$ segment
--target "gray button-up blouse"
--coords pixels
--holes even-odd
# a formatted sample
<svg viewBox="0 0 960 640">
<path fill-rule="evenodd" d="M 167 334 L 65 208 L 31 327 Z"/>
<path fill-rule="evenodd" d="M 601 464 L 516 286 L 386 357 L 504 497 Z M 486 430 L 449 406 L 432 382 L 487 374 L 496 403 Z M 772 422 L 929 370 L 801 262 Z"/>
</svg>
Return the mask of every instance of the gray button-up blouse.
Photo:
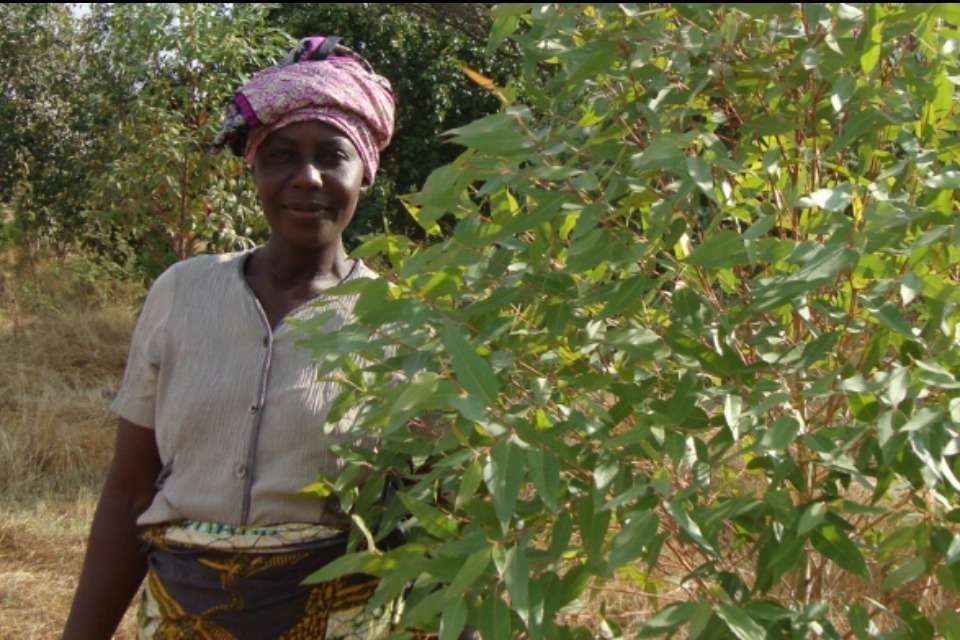
<svg viewBox="0 0 960 640">
<path fill-rule="evenodd" d="M 299 335 L 284 321 L 272 332 L 262 307 L 243 277 L 243 263 L 250 252 L 196 257 L 174 265 L 157 279 L 150 291 L 135 330 L 122 386 L 110 408 L 136 425 L 154 429 L 164 469 L 156 498 L 137 523 L 143 525 L 186 519 L 241 525 L 305 522 L 334 525 L 339 519 L 317 498 L 298 493 L 321 473 L 335 475 L 342 465 L 329 447 L 348 438 L 359 437 L 349 432 L 357 411 L 347 412 L 334 429 L 324 429 L 325 414 L 339 391 L 334 383 L 319 381 L 309 351 L 297 342 Z M 347 323 L 357 296 L 334 297 L 329 307 L 337 311 L 325 330 L 334 331 Z M 306 304 L 287 316 L 306 319 L 320 312 L 314 304 Z M 358 260 L 347 279 L 377 276 Z"/>
</svg>

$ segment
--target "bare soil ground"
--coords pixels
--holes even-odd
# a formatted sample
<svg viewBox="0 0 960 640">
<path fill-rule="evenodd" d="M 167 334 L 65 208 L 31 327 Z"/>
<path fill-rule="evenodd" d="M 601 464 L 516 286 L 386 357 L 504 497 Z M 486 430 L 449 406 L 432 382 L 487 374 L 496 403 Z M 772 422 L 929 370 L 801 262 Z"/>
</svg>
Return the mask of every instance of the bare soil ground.
<svg viewBox="0 0 960 640">
<path fill-rule="evenodd" d="M 59 637 L 69 609 L 84 553 L 86 533 L 77 529 L 90 521 L 95 498 L 89 494 L 80 499 L 73 513 L 59 515 L 47 510 L 51 507 L 58 509 L 63 505 L 41 505 L 38 512 L 30 513 L 23 507 L 19 510 L 4 508 L 0 513 L 0 637 L 4 640 L 45 640 Z M 135 639 L 135 604 L 127 614 L 115 638 Z M 64 531 L 57 532 L 50 524 L 65 526 Z"/>
</svg>

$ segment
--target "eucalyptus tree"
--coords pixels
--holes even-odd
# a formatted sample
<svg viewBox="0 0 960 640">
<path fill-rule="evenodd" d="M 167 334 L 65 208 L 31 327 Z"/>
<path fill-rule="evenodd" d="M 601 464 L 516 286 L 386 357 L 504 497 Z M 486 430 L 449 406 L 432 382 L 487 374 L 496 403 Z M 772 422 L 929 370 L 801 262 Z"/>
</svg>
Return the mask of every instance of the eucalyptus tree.
<svg viewBox="0 0 960 640">
<path fill-rule="evenodd" d="M 501 110 L 448 133 L 463 150 L 405 202 L 433 243 L 421 244 L 391 233 L 370 237 L 353 255 L 385 255 L 390 266 L 380 279 L 352 282 L 337 293 L 358 296 L 355 323 L 329 334 L 323 317 L 305 327 L 324 368 L 342 387 L 330 420 L 359 405 L 356 428 L 380 434 L 377 452 L 341 448 L 350 463 L 336 478 L 320 478 L 310 491 L 337 496 L 367 547 L 324 568 L 315 580 L 359 570 L 383 576 L 372 607 L 414 584 L 403 621 L 451 640 L 469 622 L 486 638 L 607 638 L 682 634 L 696 638 L 960 638 L 960 502 L 960 350 L 957 104 L 959 12 L 954 5 L 618 5 L 502 5 L 493 12 L 492 45 L 509 34 L 519 51 L 523 101 L 478 72 L 472 76 L 503 103 Z M 408 545 L 382 552 L 375 544 L 400 521 L 408 529 Z M 391 500 L 381 500 L 390 474 L 402 479 Z M 633 612 L 613 606 L 613 592 L 634 602 Z"/>
</svg>

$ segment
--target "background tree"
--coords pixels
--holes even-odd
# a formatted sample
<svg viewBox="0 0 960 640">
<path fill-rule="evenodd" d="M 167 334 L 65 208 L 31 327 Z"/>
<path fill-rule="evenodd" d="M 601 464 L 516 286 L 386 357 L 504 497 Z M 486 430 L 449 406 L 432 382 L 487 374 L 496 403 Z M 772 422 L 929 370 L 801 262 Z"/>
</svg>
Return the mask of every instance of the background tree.
<svg viewBox="0 0 960 640">
<path fill-rule="evenodd" d="M 6 219 L 8 233 L 14 233 L 22 242 L 28 230 L 37 230 L 33 238 L 51 240 L 60 255 L 67 249 L 62 237 L 76 230 L 76 217 L 70 214 L 84 203 L 86 178 L 74 160 L 89 141 L 81 131 L 71 125 L 76 113 L 74 98 L 82 92 L 75 72 L 79 33 L 65 5 L 45 4 L 1 4 L 0 9 L 0 144 L 4 150 L 0 162 L 0 202 L 11 212 Z"/>
<path fill-rule="evenodd" d="M 450 132 L 465 152 L 433 173 L 408 203 L 436 244 L 412 244 L 392 234 L 370 238 L 354 255 L 387 254 L 392 267 L 381 280 L 352 282 L 339 292 L 358 296 L 355 324 L 329 335 L 318 318 L 309 343 L 343 388 L 330 420 L 360 402 L 357 428 L 378 431 L 382 445 L 376 453 L 342 449 L 351 464 L 336 478 L 320 478 L 313 490 L 337 495 L 370 548 L 341 559 L 317 573 L 317 580 L 360 569 L 383 577 L 372 607 L 415 583 L 403 621 L 451 640 L 469 622 L 487 638 L 608 638 L 683 634 L 697 638 L 951 638 L 960 635 L 960 509 L 960 352 L 958 290 L 956 38 L 960 17 L 955 7 L 852 5 L 502 6 L 494 12 L 501 31 L 516 28 L 526 100 Z M 641 611 L 608 610 L 601 595 L 613 580 L 625 591 L 645 594 Z M 411 534 L 407 546 L 381 553 L 374 543 L 402 520 Z M 382 505 L 383 469 L 404 478 L 404 489 Z M 446 215 L 458 220 L 449 233 L 435 223 Z"/>
<path fill-rule="evenodd" d="M 155 274 L 174 261 L 199 253 L 237 249 L 264 237 L 265 229 L 243 161 L 224 155 L 210 155 L 210 144 L 221 122 L 222 109 L 239 84 L 252 73 L 278 60 L 292 43 L 287 35 L 265 24 L 263 9 L 257 6 L 204 4 L 114 5 L 94 10 L 89 19 L 100 38 L 92 49 L 86 69 L 102 109 L 122 109 L 111 124 L 112 134 L 103 143 L 110 160 L 88 201 L 90 236 L 115 257 Z"/>
</svg>

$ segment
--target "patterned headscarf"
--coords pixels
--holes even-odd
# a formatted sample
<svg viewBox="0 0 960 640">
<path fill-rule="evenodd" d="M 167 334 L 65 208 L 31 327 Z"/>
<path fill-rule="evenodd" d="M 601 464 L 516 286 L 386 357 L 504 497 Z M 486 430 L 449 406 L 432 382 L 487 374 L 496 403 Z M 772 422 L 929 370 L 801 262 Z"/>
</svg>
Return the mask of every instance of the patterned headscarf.
<svg viewBox="0 0 960 640">
<path fill-rule="evenodd" d="M 326 123 L 343 132 L 357 149 L 364 167 L 364 185 L 372 184 L 379 162 L 379 154 L 390 142 L 394 125 L 394 98 L 389 81 L 374 72 L 366 60 L 351 50 L 339 44 L 339 38 L 316 36 L 301 40 L 297 47 L 278 65 L 259 72 L 238 90 L 226 108 L 225 121 L 213 144 L 217 148 L 227 146 L 252 164 L 258 147 L 270 133 L 290 124 L 314 120 Z"/>
</svg>

